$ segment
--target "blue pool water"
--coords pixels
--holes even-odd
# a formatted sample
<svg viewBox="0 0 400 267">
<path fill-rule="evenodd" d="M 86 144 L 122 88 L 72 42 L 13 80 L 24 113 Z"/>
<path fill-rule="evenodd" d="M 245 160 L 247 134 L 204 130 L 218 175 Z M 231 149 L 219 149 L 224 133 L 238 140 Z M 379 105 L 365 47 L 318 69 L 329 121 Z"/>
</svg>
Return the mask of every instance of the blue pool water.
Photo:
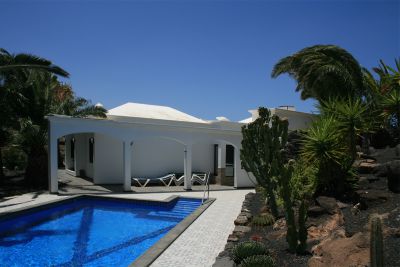
<svg viewBox="0 0 400 267">
<path fill-rule="evenodd" d="M 0 221 L 0 266 L 127 266 L 165 235 L 170 230 L 199 206 L 202 202 L 197 199 L 180 198 L 170 203 L 133 202 L 120 200 L 91 198 L 83 198 L 52 206 L 44 210 L 32 212 L 10 219 Z"/>
</svg>

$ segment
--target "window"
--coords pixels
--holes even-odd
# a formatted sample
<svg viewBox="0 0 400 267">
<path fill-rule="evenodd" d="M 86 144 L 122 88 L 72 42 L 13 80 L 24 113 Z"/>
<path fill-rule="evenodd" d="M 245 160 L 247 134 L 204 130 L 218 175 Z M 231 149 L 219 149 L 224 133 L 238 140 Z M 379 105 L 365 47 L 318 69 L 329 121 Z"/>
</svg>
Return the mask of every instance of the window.
<svg viewBox="0 0 400 267">
<path fill-rule="evenodd" d="M 218 144 L 215 144 L 214 147 L 214 175 L 217 176 L 218 174 Z"/>
<path fill-rule="evenodd" d="M 70 158 L 73 159 L 74 159 L 75 151 L 75 138 L 73 138 L 75 137 L 71 138 L 70 143 Z"/>
<path fill-rule="evenodd" d="M 226 145 L 226 163 L 225 176 L 229 177 L 233 177 L 234 175 L 234 147 L 231 145 Z"/>
<path fill-rule="evenodd" d="M 89 162 L 92 163 L 93 163 L 94 153 L 94 138 L 90 138 L 89 141 Z"/>
</svg>

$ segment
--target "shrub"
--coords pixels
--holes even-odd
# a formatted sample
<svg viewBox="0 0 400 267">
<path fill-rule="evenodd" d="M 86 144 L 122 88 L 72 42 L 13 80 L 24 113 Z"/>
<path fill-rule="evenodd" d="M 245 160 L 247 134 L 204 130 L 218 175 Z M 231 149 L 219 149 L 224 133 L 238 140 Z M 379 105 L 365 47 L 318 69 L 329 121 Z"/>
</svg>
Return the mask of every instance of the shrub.
<svg viewBox="0 0 400 267">
<path fill-rule="evenodd" d="M 9 170 L 15 170 L 15 169 L 19 170 L 23 170 L 26 166 L 27 158 L 26 159 L 26 154 L 20 149 L 16 147 L 9 147 L 3 150 L 3 163 L 5 167 Z"/>
<path fill-rule="evenodd" d="M 235 263 L 239 264 L 246 258 L 256 255 L 265 255 L 267 252 L 266 248 L 264 244 L 260 242 L 250 241 L 246 241 L 248 242 L 242 242 L 235 246 L 232 251 L 232 258 Z"/>
<path fill-rule="evenodd" d="M 275 263 L 273 259 L 268 255 L 256 255 L 248 257 L 242 261 L 241 266 L 244 267 L 271 267 L 275 266 Z"/>
<path fill-rule="evenodd" d="M 257 226 L 267 226 L 272 225 L 275 221 L 275 220 L 272 214 L 267 213 L 267 214 L 260 215 L 256 216 L 252 219 L 252 225 Z"/>
</svg>

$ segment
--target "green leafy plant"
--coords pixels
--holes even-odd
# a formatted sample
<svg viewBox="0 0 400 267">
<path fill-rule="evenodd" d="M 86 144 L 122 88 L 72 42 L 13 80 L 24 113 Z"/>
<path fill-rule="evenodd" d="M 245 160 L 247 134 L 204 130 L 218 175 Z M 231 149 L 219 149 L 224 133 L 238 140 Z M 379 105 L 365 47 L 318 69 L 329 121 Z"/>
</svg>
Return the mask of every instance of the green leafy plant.
<svg viewBox="0 0 400 267">
<path fill-rule="evenodd" d="M 257 226 L 267 226 L 272 225 L 275 221 L 274 216 L 268 213 L 266 214 L 260 215 L 253 217 L 252 222 L 251 220 L 252 225 Z"/>
<path fill-rule="evenodd" d="M 242 267 L 272 267 L 276 266 L 274 261 L 272 257 L 268 255 L 256 255 L 248 257 L 242 261 L 241 266 Z"/>
<path fill-rule="evenodd" d="M 282 165 L 283 159 L 282 151 L 287 141 L 288 129 L 288 124 L 287 120 L 282 120 L 277 116 L 271 116 L 270 111 L 266 108 L 260 108 L 258 109 L 259 117 L 253 122 L 242 127 L 242 132 L 243 138 L 242 143 L 242 147 L 240 155 L 242 167 L 248 172 L 252 173 L 258 182 L 266 191 L 272 214 L 276 217 L 278 213 L 276 201 L 275 190 L 277 186 L 277 177 L 279 177 L 280 169 L 280 165 Z"/>
<path fill-rule="evenodd" d="M 373 217 L 371 220 L 371 228 L 370 247 L 371 267 L 384 267 L 383 246 L 382 227 L 380 218 L 378 217 Z"/>
<path fill-rule="evenodd" d="M 232 251 L 232 258 L 235 263 L 239 264 L 246 258 L 256 255 L 264 255 L 268 252 L 264 244 L 260 242 L 250 241 L 245 241 L 247 242 L 242 242 L 235 246 Z"/>
</svg>

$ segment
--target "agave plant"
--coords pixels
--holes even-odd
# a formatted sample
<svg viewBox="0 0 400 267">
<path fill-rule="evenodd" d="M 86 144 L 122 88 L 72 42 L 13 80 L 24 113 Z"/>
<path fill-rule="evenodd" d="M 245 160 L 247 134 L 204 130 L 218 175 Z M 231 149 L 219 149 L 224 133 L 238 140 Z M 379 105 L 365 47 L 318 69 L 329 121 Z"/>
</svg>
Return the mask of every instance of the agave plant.
<svg viewBox="0 0 400 267">
<path fill-rule="evenodd" d="M 336 121 L 336 131 L 342 134 L 344 140 L 346 140 L 348 145 L 348 151 L 352 161 L 354 161 L 356 157 L 356 144 L 357 138 L 361 136 L 361 134 L 371 132 L 377 128 L 379 114 L 370 109 L 369 105 L 358 99 L 348 99 L 346 100 L 331 100 L 326 102 L 322 102 L 320 109 L 323 115 L 331 117 Z"/>
<path fill-rule="evenodd" d="M 316 120 L 305 135 L 301 154 L 305 161 L 312 165 L 316 166 L 317 170 L 317 191 L 324 191 L 341 191 L 335 186 L 339 184 L 343 187 L 344 179 L 341 173 L 343 169 L 347 169 L 344 166 L 344 161 L 346 161 L 346 147 L 343 142 L 341 133 L 338 130 L 338 123 L 332 116 L 324 116 Z"/>
</svg>

